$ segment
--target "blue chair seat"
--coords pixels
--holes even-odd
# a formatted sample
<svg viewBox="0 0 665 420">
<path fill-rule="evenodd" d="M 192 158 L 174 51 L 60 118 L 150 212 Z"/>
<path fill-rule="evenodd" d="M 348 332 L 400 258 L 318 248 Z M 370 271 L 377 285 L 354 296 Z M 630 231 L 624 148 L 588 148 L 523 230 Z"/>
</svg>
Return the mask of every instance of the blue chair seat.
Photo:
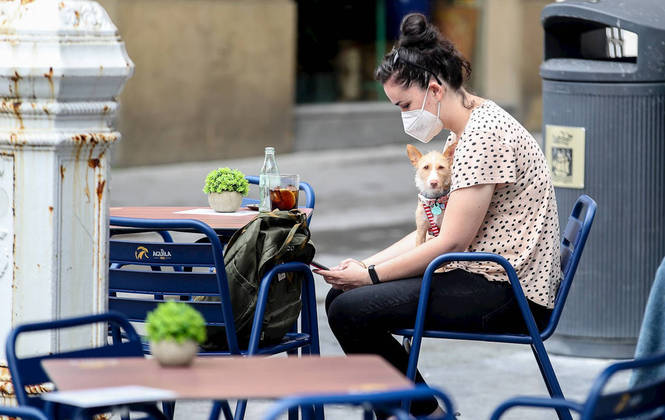
<svg viewBox="0 0 665 420">
<path fill-rule="evenodd" d="M 508 343 L 529 344 L 533 344 L 533 337 L 527 334 L 482 334 L 482 336 L 476 333 L 430 330 L 424 330 L 422 334 L 422 338 L 431 338 L 450 339 L 461 340 L 482 341 Z M 394 334 L 406 337 L 413 337 L 415 333 L 415 329 L 397 329 L 393 331 Z"/>
</svg>

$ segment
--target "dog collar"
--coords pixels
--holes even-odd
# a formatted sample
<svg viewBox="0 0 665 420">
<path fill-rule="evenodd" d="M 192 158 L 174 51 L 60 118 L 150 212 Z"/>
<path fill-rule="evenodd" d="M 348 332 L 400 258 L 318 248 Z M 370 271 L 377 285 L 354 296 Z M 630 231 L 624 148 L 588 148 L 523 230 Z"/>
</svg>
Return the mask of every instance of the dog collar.
<svg viewBox="0 0 665 420">
<path fill-rule="evenodd" d="M 435 198 L 428 198 L 419 193 L 418 198 L 422 205 L 424 210 L 425 215 L 429 222 L 428 233 L 435 237 L 440 233 L 439 227 L 437 226 L 434 215 L 439 216 L 445 209 L 448 201 L 448 194 Z"/>
<path fill-rule="evenodd" d="M 446 194 L 433 198 L 429 198 L 423 195 L 422 193 L 418 194 L 418 198 L 421 203 L 426 205 L 430 207 L 438 206 L 442 207 L 442 211 L 447 204 L 449 195 L 446 191 Z"/>
</svg>

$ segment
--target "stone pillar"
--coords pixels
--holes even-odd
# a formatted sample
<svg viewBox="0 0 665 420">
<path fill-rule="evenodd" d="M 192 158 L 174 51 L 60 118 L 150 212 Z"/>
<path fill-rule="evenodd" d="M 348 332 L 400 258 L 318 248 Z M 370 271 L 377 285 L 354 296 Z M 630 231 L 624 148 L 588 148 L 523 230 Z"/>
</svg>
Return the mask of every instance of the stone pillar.
<svg viewBox="0 0 665 420">
<path fill-rule="evenodd" d="M 0 4 L 0 150 L 0 337 L 4 338 L 13 326 L 29 321 L 54 319 L 103 311 L 107 308 L 108 185 L 110 149 L 120 136 L 114 129 L 114 119 L 118 105 L 116 98 L 133 72 L 133 65 L 114 25 L 98 2 L 79 0 L 2 0 Z M 44 352 L 99 343 L 107 332 L 101 327 L 74 331 L 65 334 L 39 335 L 23 342 L 20 351 Z M 5 358 L 4 345 L 0 349 L 0 360 Z"/>
<path fill-rule="evenodd" d="M 522 24 L 522 11 L 520 0 L 485 0 L 481 28 L 481 40 L 480 63 L 475 67 L 477 71 L 477 85 L 482 94 L 503 106 L 512 113 L 519 113 L 521 100 L 521 79 L 520 66 L 522 58 L 522 39 L 523 35 Z"/>
</svg>

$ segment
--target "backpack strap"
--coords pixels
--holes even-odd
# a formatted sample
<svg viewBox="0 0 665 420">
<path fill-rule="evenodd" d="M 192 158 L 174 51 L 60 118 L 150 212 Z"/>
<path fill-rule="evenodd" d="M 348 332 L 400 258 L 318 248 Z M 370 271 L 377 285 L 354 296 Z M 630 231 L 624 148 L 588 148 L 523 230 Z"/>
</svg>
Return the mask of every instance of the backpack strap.
<svg viewBox="0 0 665 420">
<path fill-rule="evenodd" d="M 311 232 L 306 227 L 306 218 L 303 222 L 302 218 L 301 221 L 297 223 L 290 229 L 289 233 L 284 241 L 282 245 L 277 251 L 274 256 L 275 260 L 279 260 L 286 252 L 287 248 L 293 240 L 298 230 L 305 226 L 304 233 L 307 239 L 303 241 L 302 247 L 304 247 L 309 241 L 311 237 Z"/>
</svg>

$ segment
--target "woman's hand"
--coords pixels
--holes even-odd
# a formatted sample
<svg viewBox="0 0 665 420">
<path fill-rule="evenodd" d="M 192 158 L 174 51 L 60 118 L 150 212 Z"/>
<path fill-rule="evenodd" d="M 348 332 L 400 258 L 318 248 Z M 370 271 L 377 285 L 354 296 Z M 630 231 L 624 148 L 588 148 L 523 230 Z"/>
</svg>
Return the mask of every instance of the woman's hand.
<svg viewBox="0 0 665 420">
<path fill-rule="evenodd" d="M 342 270 L 346 268 L 351 264 L 355 264 L 363 268 L 363 269 L 367 269 L 367 265 L 363 262 L 359 260 L 351 258 L 347 258 L 339 263 L 336 267 L 333 268 L 333 270 Z"/>
<path fill-rule="evenodd" d="M 334 269 L 328 270 L 312 270 L 316 273 L 322 275 L 325 281 L 330 284 L 336 289 L 340 289 L 345 291 L 355 288 L 372 284 L 368 271 L 359 264 L 351 262 L 344 264 L 344 260 L 339 266 Z"/>
</svg>

